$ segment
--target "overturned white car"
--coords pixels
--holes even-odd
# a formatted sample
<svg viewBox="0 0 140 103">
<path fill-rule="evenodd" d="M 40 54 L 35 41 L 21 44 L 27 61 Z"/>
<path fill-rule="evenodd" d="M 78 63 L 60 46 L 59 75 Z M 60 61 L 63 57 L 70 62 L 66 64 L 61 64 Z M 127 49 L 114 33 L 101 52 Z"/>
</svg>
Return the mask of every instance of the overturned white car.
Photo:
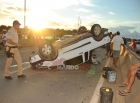
<svg viewBox="0 0 140 103">
<path fill-rule="evenodd" d="M 70 65 L 77 65 L 85 62 L 90 60 L 91 62 L 92 58 L 92 50 L 96 49 L 97 48 L 110 42 L 110 39 L 108 35 L 108 29 L 102 28 L 101 27 L 99 24 L 94 24 L 91 28 L 91 29 L 89 32 L 84 26 L 80 27 L 77 34 L 71 37 L 66 39 L 59 42 L 54 42 L 56 43 L 50 44 L 49 42 L 42 44 L 39 48 L 39 49 L 38 53 L 33 53 L 30 57 L 30 64 L 31 64 L 33 68 L 48 68 L 56 66 L 65 64 Z"/>
</svg>

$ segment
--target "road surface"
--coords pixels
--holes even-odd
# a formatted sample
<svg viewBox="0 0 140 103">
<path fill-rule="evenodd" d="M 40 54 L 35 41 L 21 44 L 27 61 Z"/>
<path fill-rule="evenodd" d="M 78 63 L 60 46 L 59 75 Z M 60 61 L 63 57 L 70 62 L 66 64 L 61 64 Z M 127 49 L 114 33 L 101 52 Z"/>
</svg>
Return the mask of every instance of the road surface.
<svg viewBox="0 0 140 103">
<path fill-rule="evenodd" d="M 106 60 L 101 60 L 105 58 L 104 54 L 106 49 L 100 48 L 95 51 L 98 57 L 102 57 L 100 59 L 100 64 L 96 65 L 92 65 L 88 63 L 82 64 L 85 65 L 89 65 L 90 70 L 49 70 L 44 68 L 42 69 L 32 69 L 27 65 L 23 64 L 23 72 L 28 76 L 24 79 L 22 78 L 18 79 L 17 76 L 17 71 L 16 62 L 14 61 L 11 68 L 11 75 L 13 78 L 13 80 L 6 80 L 4 77 L 4 70 L 6 58 L 6 56 L 2 51 L 0 54 L 0 68 L 1 66 L 0 73 L 0 103 L 89 103 L 93 95 L 95 89 L 100 78 L 102 69 L 105 64 Z M 29 57 L 32 51 L 38 49 L 31 47 L 27 47 L 29 48 L 21 48 L 20 51 L 23 61 L 23 63 L 28 62 L 29 62 Z"/>
</svg>

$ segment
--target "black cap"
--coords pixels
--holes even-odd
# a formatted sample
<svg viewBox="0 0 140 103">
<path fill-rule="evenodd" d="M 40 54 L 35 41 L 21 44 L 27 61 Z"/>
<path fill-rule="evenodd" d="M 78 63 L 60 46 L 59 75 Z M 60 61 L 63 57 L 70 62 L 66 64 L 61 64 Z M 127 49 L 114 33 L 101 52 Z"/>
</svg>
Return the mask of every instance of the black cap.
<svg viewBox="0 0 140 103">
<path fill-rule="evenodd" d="M 121 32 L 117 31 L 117 35 L 120 35 L 120 33 Z"/>
<path fill-rule="evenodd" d="M 18 20 L 14 20 L 13 22 L 13 26 L 15 24 L 17 24 L 21 25 Z"/>
</svg>

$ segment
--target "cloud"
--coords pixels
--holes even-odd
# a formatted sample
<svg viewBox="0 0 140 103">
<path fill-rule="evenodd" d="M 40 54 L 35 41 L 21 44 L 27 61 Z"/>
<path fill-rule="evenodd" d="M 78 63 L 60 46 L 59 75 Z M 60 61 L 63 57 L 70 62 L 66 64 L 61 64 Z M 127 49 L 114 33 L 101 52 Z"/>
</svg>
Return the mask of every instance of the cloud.
<svg viewBox="0 0 140 103">
<path fill-rule="evenodd" d="M 99 25 L 98 21 L 105 19 L 104 18 L 102 15 L 98 14 L 88 14 L 90 15 L 86 15 L 80 16 L 81 24 L 83 26 L 84 26 L 89 30 L 93 24 L 98 23 Z M 74 24 L 73 27 L 78 27 L 78 23 L 76 24 Z M 79 15 L 76 16 L 79 17 Z"/>
<path fill-rule="evenodd" d="M 7 17 L 7 15 L 0 12 L 0 19 L 3 19 Z"/>
<path fill-rule="evenodd" d="M 113 32 L 115 32 L 119 30 L 120 31 L 127 31 L 132 29 L 136 29 L 136 27 L 128 26 L 120 26 L 116 27 L 112 27 L 109 29 Z"/>
<path fill-rule="evenodd" d="M 1 20 L 8 18 L 10 16 L 10 12 L 6 11 L 0 11 L 0 19 L 3 19 Z"/>
<path fill-rule="evenodd" d="M 89 22 L 97 22 L 99 20 L 103 19 L 104 17 L 99 14 L 93 14 L 91 15 L 81 16 L 82 20 L 86 22 L 88 21 Z"/>
<path fill-rule="evenodd" d="M 96 6 L 96 5 L 91 3 L 92 0 L 79 0 L 79 3 L 86 6 Z"/>
<path fill-rule="evenodd" d="M 23 8 L 21 8 L 17 7 L 17 11 L 21 12 L 24 11 Z"/>
<path fill-rule="evenodd" d="M 125 24 L 140 24 L 140 21 L 124 21 L 126 22 L 122 22 Z"/>
<path fill-rule="evenodd" d="M 22 12 L 23 10 L 23 8 L 15 7 L 8 7 L 5 9 L 10 10 L 12 10 Z"/>
<path fill-rule="evenodd" d="M 122 37 L 136 38 L 140 38 L 140 33 L 136 31 L 131 32 L 131 30 L 133 30 L 137 28 L 133 26 L 119 26 L 117 27 L 112 27 L 108 29 L 113 33 L 114 33 L 118 31 L 120 31 Z"/>
<path fill-rule="evenodd" d="M 10 14 L 11 12 L 3 10 L 5 11 L 2 12 Z"/>
<path fill-rule="evenodd" d="M 53 20 L 46 19 L 45 22 L 51 27 L 56 28 L 60 28 L 64 29 L 65 28 L 70 28 L 70 24 L 60 22 L 56 21 L 58 22 L 54 21 L 51 21 Z"/>
<path fill-rule="evenodd" d="M 13 16 L 13 18 L 11 15 L 10 19 L 14 20 L 18 19 L 17 18 Z"/>
<path fill-rule="evenodd" d="M 49 25 L 50 26 L 61 26 L 63 25 L 57 22 L 49 21 L 47 22 Z"/>
<path fill-rule="evenodd" d="M 47 4 L 45 0 L 30 0 L 29 2 L 28 0 L 27 7 L 35 10 L 38 8 L 41 8 L 46 10 L 49 9 L 63 9 L 70 6 L 74 5 L 78 5 L 80 3 L 76 0 L 47 0 Z"/>
<path fill-rule="evenodd" d="M 5 9 L 11 10 L 15 10 L 15 8 L 13 7 L 8 7 Z"/>
<path fill-rule="evenodd" d="M 112 19 L 108 20 L 105 18 L 101 19 L 100 18 L 98 23 L 105 27 L 110 27 L 108 28 L 112 27 L 121 26 L 126 26 L 135 27 L 135 29 L 131 29 L 131 31 L 137 30 L 138 32 L 140 28 L 140 21 L 119 21 L 116 19 Z"/>
<path fill-rule="evenodd" d="M 17 15 L 21 15 L 23 12 L 22 13 L 23 9 L 18 7 L 13 7 L 9 6 L 9 7 L 4 8 L 6 9 L 1 9 L 0 12 L 0 16 L 1 22 L 0 20 L 1 23 L 5 23 L 11 20 L 18 19 L 20 20 L 21 16 L 17 16 Z"/>
<path fill-rule="evenodd" d="M 91 12 L 89 10 L 82 8 L 78 8 L 80 9 L 75 9 L 75 11 L 84 12 Z"/>
<path fill-rule="evenodd" d="M 81 5 L 88 6 L 95 6 L 92 2 L 92 0 L 47 0 L 47 4 L 45 0 L 31 0 L 27 2 L 27 8 L 32 8 L 30 9 L 34 10 L 38 8 L 41 8 L 46 10 L 49 9 L 58 9 L 56 10 L 60 9 L 64 9 L 71 6 L 77 6 Z"/>
<path fill-rule="evenodd" d="M 43 8 L 58 9 L 63 9 L 70 6 L 77 5 L 93 6 L 96 6 L 91 2 L 94 0 L 46 0 L 48 1 L 44 0 L 26 0 L 26 6 L 29 8 L 33 8 L 38 7 L 36 8 L 40 7 Z M 10 3 L 9 0 L 2 0 L 2 1 L 0 0 L 0 5 L 2 5 L 2 6 L 6 4 L 6 5 L 10 6 L 10 5 L 14 7 L 15 6 L 19 7 L 23 7 L 24 5 L 24 0 L 20 1 L 22 0 L 12 0 Z"/>
<path fill-rule="evenodd" d="M 108 14 L 113 15 L 117 15 L 113 12 L 108 12 Z"/>
</svg>

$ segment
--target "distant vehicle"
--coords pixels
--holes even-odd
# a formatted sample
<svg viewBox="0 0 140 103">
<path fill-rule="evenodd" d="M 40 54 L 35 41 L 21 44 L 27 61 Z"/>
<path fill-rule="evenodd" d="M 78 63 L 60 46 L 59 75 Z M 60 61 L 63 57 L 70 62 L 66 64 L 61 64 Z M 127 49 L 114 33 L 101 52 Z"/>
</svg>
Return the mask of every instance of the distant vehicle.
<svg viewBox="0 0 140 103">
<path fill-rule="evenodd" d="M 72 37 L 72 35 L 65 35 L 63 36 L 59 39 L 54 42 L 59 42 L 65 39 Z"/>
<path fill-rule="evenodd" d="M 137 46 L 137 51 L 135 52 L 140 52 L 140 41 L 135 41 Z"/>
<path fill-rule="evenodd" d="M 66 65 L 78 65 L 86 62 L 87 61 L 91 61 L 92 63 L 92 54 L 93 50 L 106 44 L 110 42 L 110 39 L 108 35 L 108 29 L 102 28 L 101 27 L 99 24 L 94 24 L 91 28 L 91 30 L 87 30 L 86 27 L 83 26 L 79 28 L 78 33 L 71 37 L 60 41 L 61 42 L 55 42 L 52 44 L 48 42 L 43 44 L 39 47 L 39 51 L 37 53 L 33 52 L 30 57 L 30 64 L 31 64 L 33 68 L 44 68 L 44 67 L 49 69 L 56 66 L 68 64 Z"/>
</svg>

